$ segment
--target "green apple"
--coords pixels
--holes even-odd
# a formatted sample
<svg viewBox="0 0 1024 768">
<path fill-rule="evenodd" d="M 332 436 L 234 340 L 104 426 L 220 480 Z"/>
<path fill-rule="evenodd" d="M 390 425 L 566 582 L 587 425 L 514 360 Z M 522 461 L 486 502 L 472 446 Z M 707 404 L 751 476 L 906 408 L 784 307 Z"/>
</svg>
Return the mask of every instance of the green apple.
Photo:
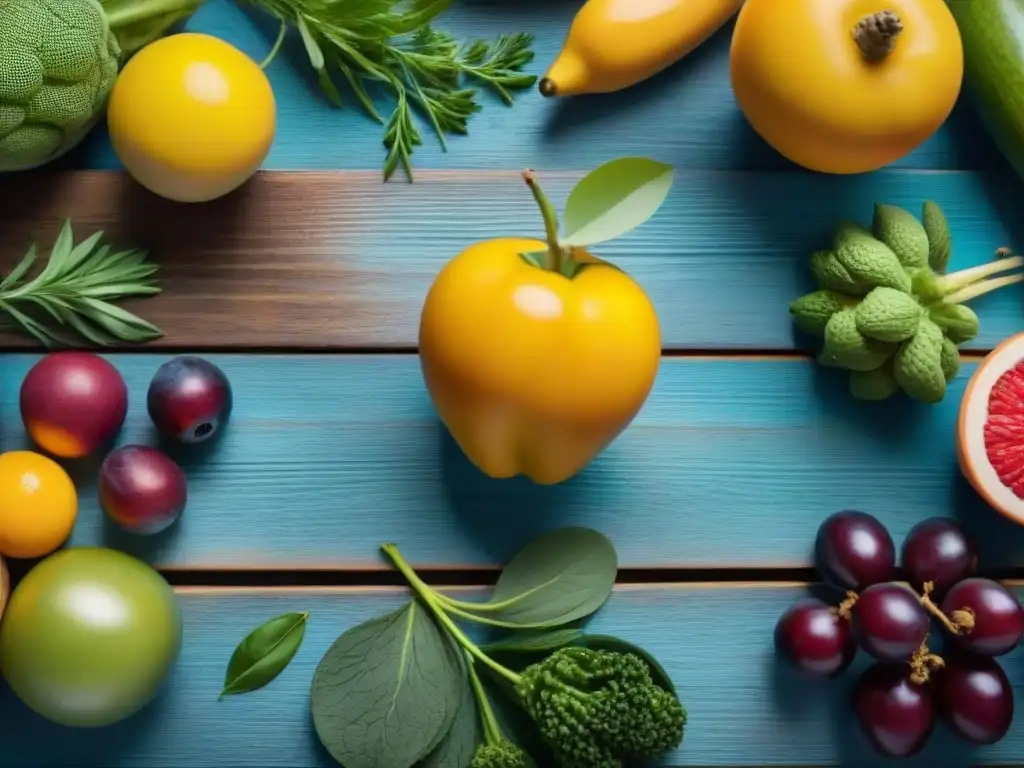
<svg viewBox="0 0 1024 768">
<path fill-rule="evenodd" d="M 13 590 L 0 626 L 0 669 L 12 689 L 27 706 L 49 720 L 65 726 L 96 727 L 113 724 L 139 711 L 155 696 L 180 652 L 182 637 L 182 620 L 175 593 L 162 576 L 148 565 L 120 551 L 100 548 L 76 548 L 60 551 L 37 564 Z"/>
</svg>

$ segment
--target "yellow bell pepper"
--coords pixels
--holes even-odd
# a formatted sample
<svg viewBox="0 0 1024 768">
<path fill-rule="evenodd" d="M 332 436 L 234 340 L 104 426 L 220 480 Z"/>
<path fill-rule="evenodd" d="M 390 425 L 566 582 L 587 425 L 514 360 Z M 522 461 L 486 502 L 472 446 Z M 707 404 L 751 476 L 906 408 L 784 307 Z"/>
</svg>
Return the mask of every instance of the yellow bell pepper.
<svg viewBox="0 0 1024 768">
<path fill-rule="evenodd" d="M 660 362 L 661 342 L 657 313 L 643 289 L 624 272 L 577 247 L 558 240 L 556 215 L 530 170 L 524 174 L 543 215 L 548 241 L 504 237 L 471 245 L 442 269 L 426 297 L 421 316 L 419 351 L 425 383 L 439 415 L 459 446 L 477 468 L 494 479 L 525 475 L 538 484 L 558 484 L 580 471 L 632 421 L 651 391 Z M 665 167 L 642 159 L 627 158 L 599 169 L 587 189 L 592 197 L 607 196 L 608 168 L 618 162 L 647 163 L 666 195 L 672 179 L 664 184 Z M 604 214 L 612 214 L 614 200 L 589 201 Z M 655 210 L 664 197 L 653 202 Z"/>
</svg>

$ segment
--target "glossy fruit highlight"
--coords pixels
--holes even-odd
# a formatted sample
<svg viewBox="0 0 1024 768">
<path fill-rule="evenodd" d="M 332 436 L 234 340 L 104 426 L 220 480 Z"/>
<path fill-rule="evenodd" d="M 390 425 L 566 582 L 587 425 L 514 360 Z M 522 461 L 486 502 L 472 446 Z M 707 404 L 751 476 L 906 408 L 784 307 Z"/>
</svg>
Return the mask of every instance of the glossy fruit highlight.
<svg viewBox="0 0 1024 768">
<path fill-rule="evenodd" d="M 162 435 L 182 444 L 193 445 L 214 439 L 227 424 L 233 407 L 233 394 L 229 380 L 220 368 L 206 360 L 192 356 L 181 356 L 162 364 L 150 384 L 147 396 L 147 410 L 154 424 Z"/>
<path fill-rule="evenodd" d="M 859 589 L 892 579 L 895 566 L 895 546 L 890 534 L 878 519 L 871 515 L 860 511 L 842 511 L 829 516 L 819 527 L 815 544 L 816 562 L 827 580 L 844 589 Z"/>
<path fill-rule="evenodd" d="M 953 637 L 956 644 L 968 651 L 985 656 L 1001 656 L 1016 648 L 1024 634 L 1024 609 L 1014 595 L 1002 585 L 992 580 L 974 577 L 964 580 L 951 588 L 941 603 L 942 612 L 961 628 Z"/>
<path fill-rule="evenodd" d="M 130 532 L 141 534 L 154 534 L 164 530 L 177 521 L 185 508 L 187 500 L 187 479 L 182 469 L 164 453 L 152 447 L 137 445 L 127 445 L 108 454 L 101 467 L 99 479 L 99 498 L 102 508 L 111 519 Z"/>
<path fill-rule="evenodd" d="M 854 633 L 861 647 L 875 658 L 882 661 L 895 662 L 907 662 L 926 640 L 930 627 L 929 617 L 916 594 L 902 584 L 894 583 L 874 584 L 861 592 L 853 608 L 852 615 Z"/>
<path fill-rule="evenodd" d="M 810 675 L 828 677 L 836 675 L 845 670 L 853 659 L 857 649 L 849 621 L 838 616 L 835 610 L 821 600 L 808 598 L 793 605 L 781 616 L 776 626 L 774 636 L 776 646 L 784 657 L 797 668 Z"/>
<path fill-rule="evenodd" d="M 256 173 L 269 153 L 276 129 L 276 104 L 271 86 L 260 66 L 231 44 L 210 35 L 191 33 L 172 34 L 145 47 L 125 64 L 112 90 L 107 114 L 111 142 L 120 160 L 135 179 L 156 194 L 180 202 L 204 202 L 234 191 Z"/>
<path fill-rule="evenodd" d="M 124 423 L 128 404 L 128 390 L 123 377 L 111 363 L 95 354 L 76 351 L 61 351 L 47 355 L 32 367 L 22 383 L 20 394 L 20 410 L 25 427 L 35 444 L 52 455 L 68 459 L 81 458 L 97 451 L 113 441 Z"/>
<path fill-rule="evenodd" d="M 937 705 L 943 717 L 960 737 L 974 744 L 985 745 L 996 743 L 1005 736 L 1013 720 L 1014 710 L 1013 689 L 1002 667 L 992 658 L 964 654 L 947 659 L 946 667 L 937 672 L 934 678 Z"/>
<path fill-rule="evenodd" d="M 0 630 L 0 670 L 15 694 L 32 710 L 60 725 L 83 727 L 109 726 L 137 712 L 155 696 L 181 650 L 182 622 L 176 596 L 165 580 L 148 565 L 119 551 L 96 548 L 66 549 L 40 562 L 23 579 L 12 594 Z"/>
<path fill-rule="evenodd" d="M 70 536 L 78 511 L 77 491 L 66 471 L 52 459 L 37 453 L 28 451 L 11 451 L 0 455 L 0 555 L 15 558 L 34 558 L 49 554 L 62 545 Z"/>
<path fill-rule="evenodd" d="M 889 664 L 875 663 L 862 674 L 854 693 L 854 707 L 858 721 L 864 733 L 877 751 L 889 757 L 908 757 L 920 751 L 926 743 L 935 726 L 935 708 L 928 687 L 911 681 L 909 665 L 901 664 Z"/>
<path fill-rule="evenodd" d="M 842 174 L 873 171 L 902 158 L 931 137 L 946 120 L 959 96 L 964 67 L 962 45 L 957 25 L 943 0 L 887 0 L 879 3 L 856 0 L 747 0 L 737 17 L 730 52 L 731 81 L 737 102 L 754 129 L 776 150 L 795 163 L 815 171 Z"/>
<path fill-rule="evenodd" d="M 912 586 L 921 592 L 927 582 L 933 585 L 931 595 L 941 597 L 953 585 L 975 574 L 978 566 L 977 548 L 973 540 L 959 524 L 949 518 L 931 518 L 916 524 L 907 535 L 901 550 L 900 563 Z"/>
</svg>

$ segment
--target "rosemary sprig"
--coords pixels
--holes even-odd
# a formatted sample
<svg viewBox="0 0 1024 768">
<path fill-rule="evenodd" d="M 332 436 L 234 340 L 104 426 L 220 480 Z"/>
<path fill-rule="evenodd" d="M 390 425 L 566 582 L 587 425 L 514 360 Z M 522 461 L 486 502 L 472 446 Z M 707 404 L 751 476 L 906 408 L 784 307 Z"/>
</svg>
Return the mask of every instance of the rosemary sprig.
<svg viewBox="0 0 1024 768">
<path fill-rule="evenodd" d="M 446 135 L 467 133 L 469 118 L 480 109 L 476 89 L 464 84 L 471 79 L 492 90 L 507 104 L 513 104 L 512 92 L 533 86 L 537 77 L 521 71 L 534 59 L 532 35 L 524 33 L 501 35 L 493 42 L 475 41 L 463 47 L 451 34 L 431 28 L 430 23 L 451 4 L 449 0 L 247 0 L 278 19 L 282 30 L 263 66 L 267 67 L 276 55 L 288 26 L 296 27 L 322 90 L 333 104 L 341 108 L 342 100 L 333 78 L 340 73 L 366 112 L 384 127 L 384 145 L 388 150 L 382 170 L 386 182 L 401 165 L 412 182 L 411 155 L 423 140 L 412 114 L 414 108 L 424 116 L 446 150 Z M 374 85 L 391 92 L 395 105 L 386 120 L 378 111 L 369 90 Z"/>
<path fill-rule="evenodd" d="M 7 321 L 32 336 L 47 348 L 70 344 L 69 331 L 97 345 L 106 346 L 117 341 L 144 342 L 163 336 L 160 328 L 109 302 L 126 297 L 156 295 L 161 291 L 154 276 L 159 266 L 146 261 L 147 253 L 137 250 L 115 250 L 102 242 L 103 232 L 96 232 L 76 246 L 70 221 L 65 220 L 44 267 L 33 277 L 28 277 L 38 258 L 36 244 L 32 245 L 24 257 L 0 283 L 0 321 Z"/>
</svg>

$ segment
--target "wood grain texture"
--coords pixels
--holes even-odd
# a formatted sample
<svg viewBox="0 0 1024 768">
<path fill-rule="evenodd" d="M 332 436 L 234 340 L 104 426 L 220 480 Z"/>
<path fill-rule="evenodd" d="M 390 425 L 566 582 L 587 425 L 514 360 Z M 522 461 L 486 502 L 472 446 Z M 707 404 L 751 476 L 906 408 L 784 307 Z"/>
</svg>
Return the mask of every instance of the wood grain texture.
<svg viewBox="0 0 1024 768">
<path fill-rule="evenodd" d="M 793 170 L 792 166 L 757 137 L 735 105 L 727 72 L 731 24 L 677 65 L 645 83 L 618 94 L 549 102 L 533 90 L 521 94 L 510 109 L 488 94 L 483 97 L 485 108 L 470 121 L 469 136 L 451 138 L 446 154 L 421 120 L 425 144 L 413 155 L 416 168 L 475 169 L 535 167 L 541 169 L 584 169 L 623 154 L 644 154 L 686 169 Z M 352 94 L 342 91 L 348 109 L 334 110 L 321 95 L 300 42 L 292 35 L 290 43 L 268 71 L 278 104 L 278 136 L 265 166 L 269 169 L 380 169 L 383 161 L 382 128 L 360 111 Z M 457 0 L 437 25 L 467 39 L 524 31 L 536 35 L 536 58 L 529 71 L 541 76 L 558 51 L 581 0 Z M 970 109 L 960 108 L 944 128 L 912 154 L 896 163 L 897 167 L 973 169 L 1005 166 Z M 226 0 L 211 0 L 188 24 L 190 30 L 210 33 L 231 41 L 259 62 L 268 52 L 279 29 L 264 15 Z M 101 128 L 89 142 L 63 162 L 68 167 L 110 168 L 119 165 Z M 381 98 L 379 110 L 390 109 L 390 103 Z"/>
<path fill-rule="evenodd" d="M 0 177 L 1 270 L 9 268 L 33 240 L 49 248 L 64 217 L 73 217 L 82 236 L 102 227 L 118 243 L 149 248 L 163 267 L 164 295 L 129 305 L 166 330 L 157 347 L 282 347 L 312 349 L 416 347 L 421 304 L 435 275 L 450 258 L 475 241 L 510 235 L 542 236 L 542 227 L 536 207 L 516 171 L 426 172 L 415 185 L 381 185 L 373 172 L 267 173 L 227 199 L 200 206 L 184 206 L 157 199 L 117 172 L 87 172 Z M 630 272 L 650 295 L 659 314 L 666 349 L 810 349 L 815 342 L 795 334 L 788 311 L 789 303 L 813 287 L 806 260 L 812 251 L 829 244 L 836 222 L 851 217 L 870 223 L 875 200 L 901 205 L 918 214 L 925 199 L 934 199 L 946 209 L 954 236 L 953 270 L 989 261 L 998 246 L 1024 247 L 1024 229 L 1013 209 L 1015 182 L 998 173 L 893 171 L 857 177 L 832 177 L 782 173 L 696 172 L 680 167 L 673 192 L 654 220 L 597 251 Z M 982 318 L 982 334 L 968 347 L 984 351 L 1020 329 L 1024 318 L 1019 287 L 1010 287 L 972 303 Z M 547 173 L 541 178 L 552 198 L 562 204 L 580 173 Z M 0 335 L 0 346 L 27 347 L 28 338 Z"/>
<path fill-rule="evenodd" d="M 855 403 L 846 395 L 844 378 L 803 361 L 665 360 L 651 397 L 633 425 L 582 474 L 561 486 L 540 487 L 521 480 L 493 481 L 475 471 L 438 423 L 413 356 L 212 356 L 233 381 L 237 405 L 230 430 L 209 455 L 182 456 L 190 478 L 190 503 L 178 527 L 148 540 L 122 536 L 105 523 L 96 502 L 95 461 L 72 467 L 81 492 L 81 510 L 72 545 L 108 544 L 128 549 L 168 569 L 359 569 L 383 567 L 378 545 L 397 538 L 412 560 L 423 566 L 475 567 L 499 565 L 539 531 L 572 524 L 594 526 L 614 539 L 623 567 L 777 567 L 809 565 L 814 533 L 826 515 L 843 508 L 862 508 L 883 520 L 899 543 L 912 525 L 931 515 L 956 515 L 980 538 L 987 567 L 1024 566 L 1024 531 L 982 505 L 956 470 L 953 436 L 960 395 L 973 366 L 967 366 L 942 404 L 931 407 L 900 400 L 882 404 Z M 132 404 L 121 442 L 153 441 L 144 404 L 147 382 L 165 357 L 144 355 L 111 357 L 127 379 Z M 5 355 L 0 362 L 0 448 L 8 450 L 26 445 L 17 409 L 17 389 L 35 356 Z"/>
<path fill-rule="evenodd" d="M 178 664 L 162 695 L 138 716 L 106 730 L 74 731 L 55 728 L 26 710 L 7 689 L 0 691 L 0 717 L 5 735 L 0 764 L 3 768 L 58 766 L 70 768 L 337 768 L 316 740 L 309 714 L 309 685 L 318 662 L 335 637 L 355 624 L 398 607 L 405 593 L 396 589 L 372 590 L 197 591 L 181 593 L 186 642 Z M 683 746 L 661 766 L 862 766 L 882 764 L 865 745 L 846 702 L 860 671 L 869 665 L 864 653 L 844 676 L 832 682 L 803 681 L 776 661 L 772 643 L 773 624 L 788 605 L 807 593 L 802 586 L 770 585 L 754 586 L 620 587 L 589 625 L 591 632 L 616 634 L 644 647 L 657 657 L 675 683 L 690 717 Z M 226 664 L 236 643 L 253 627 L 285 611 L 310 611 L 306 637 L 294 661 L 276 681 L 262 691 L 217 702 Z M 997 745 L 971 751 L 941 727 L 919 757 L 899 763 L 910 768 L 961 768 L 967 765 L 1017 765 L 1024 750 L 1024 718 L 1018 717 L 1007 736 Z M 1024 683 L 1024 650 L 1000 659 L 1017 692 Z"/>
</svg>

